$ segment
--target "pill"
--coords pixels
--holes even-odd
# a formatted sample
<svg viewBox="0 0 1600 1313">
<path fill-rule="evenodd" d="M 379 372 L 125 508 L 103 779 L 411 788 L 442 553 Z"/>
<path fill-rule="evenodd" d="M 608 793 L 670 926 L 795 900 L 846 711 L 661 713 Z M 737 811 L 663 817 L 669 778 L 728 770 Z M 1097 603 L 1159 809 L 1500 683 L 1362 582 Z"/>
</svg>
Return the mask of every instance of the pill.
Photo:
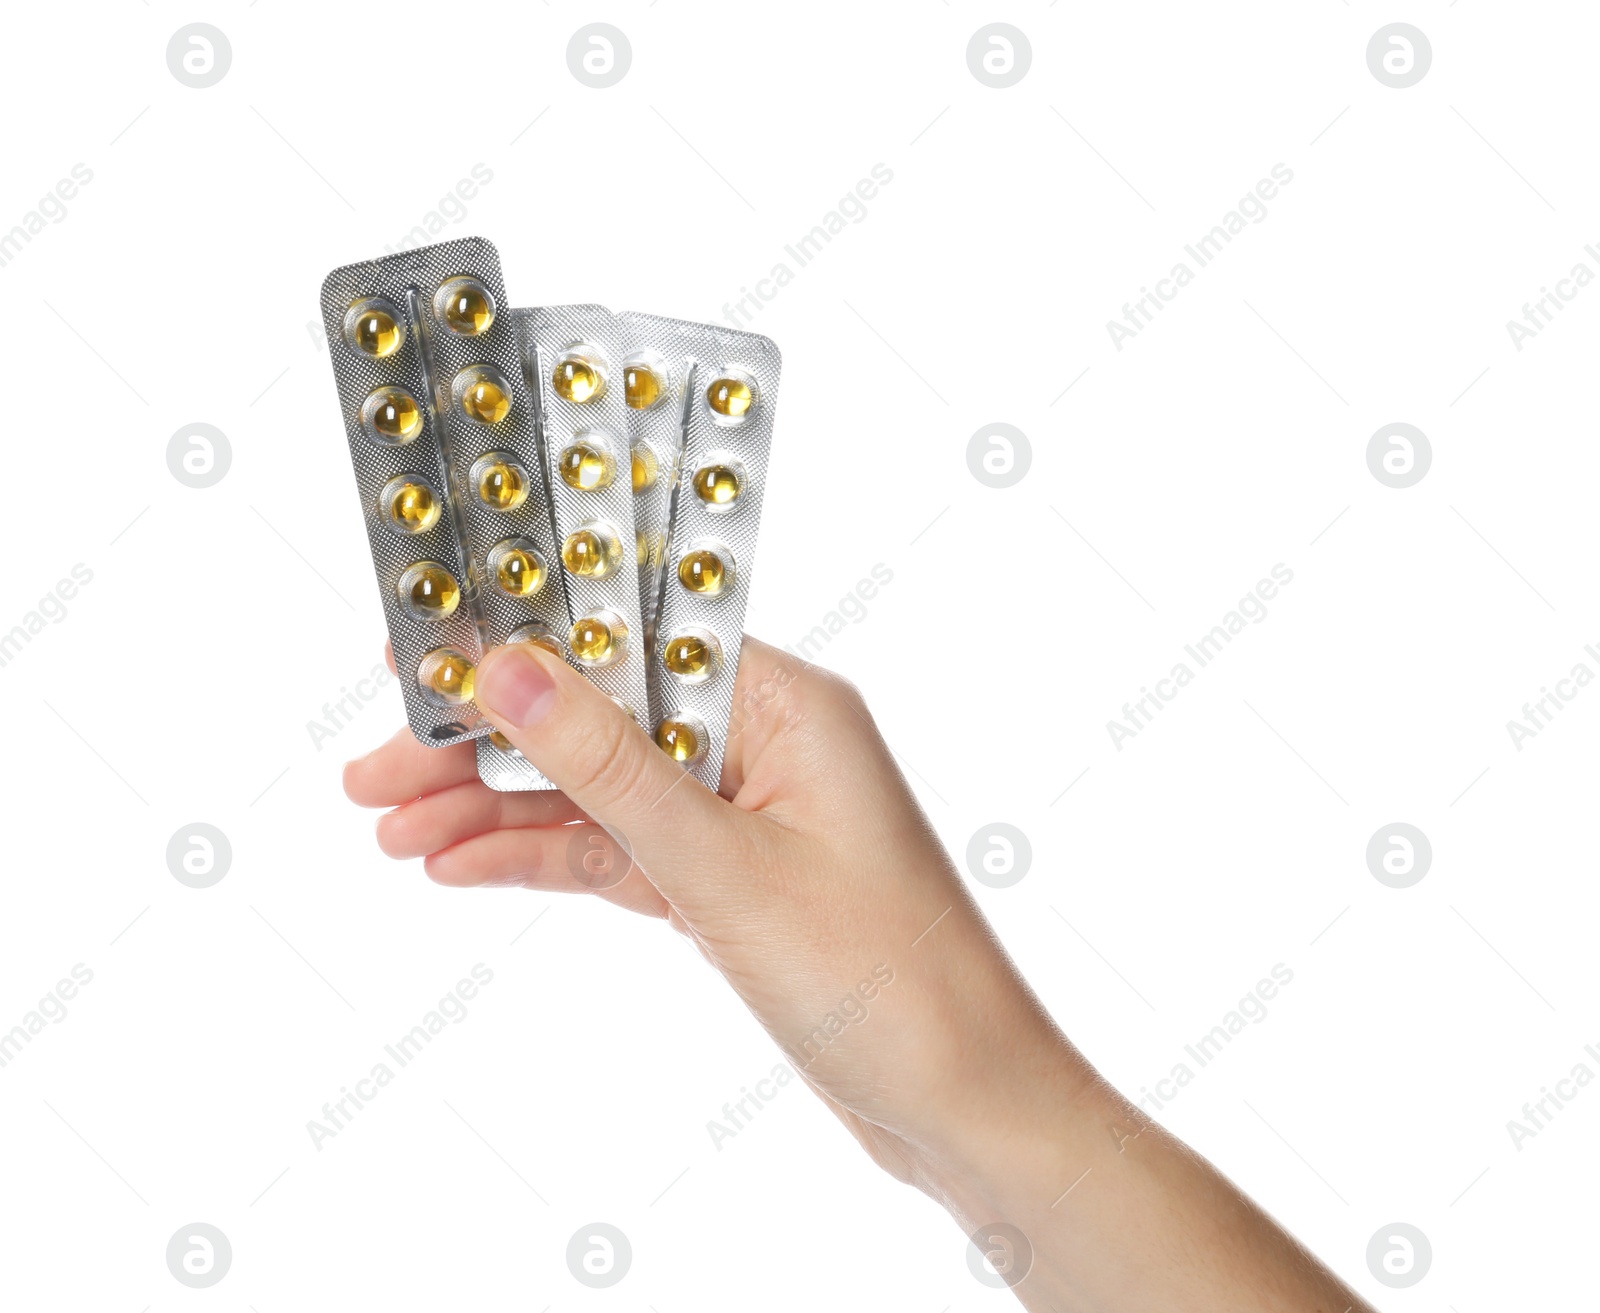
<svg viewBox="0 0 1600 1313">
<path fill-rule="evenodd" d="M 443 619 L 454 613 L 459 603 L 461 592 L 459 584 L 453 574 L 443 566 L 434 561 L 416 563 L 403 573 L 398 583 L 398 591 L 404 605 L 416 616 L 423 619 Z"/>
<path fill-rule="evenodd" d="M 440 499 L 426 483 L 412 476 L 402 476 L 387 483 L 382 495 L 382 506 L 387 517 L 394 527 L 408 534 L 419 534 L 430 530 L 439 520 L 442 508 Z"/>
<path fill-rule="evenodd" d="M 382 446 L 397 446 L 410 442 L 421 433 L 423 426 L 422 411 L 416 399 L 406 390 L 397 386 L 386 386 L 374 390 L 366 399 L 362 408 L 362 422 L 370 437 Z"/>
<path fill-rule="evenodd" d="M 460 277 L 449 281 L 440 288 L 435 299 L 436 315 L 455 333 L 465 336 L 478 336 L 486 332 L 494 321 L 496 307 L 493 296 L 481 282 L 472 277 Z"/>
<path fill-rule="evenodd" d="M 558 464 L 560 476 L 567 485 L 578 490 L 593 490 L 609 486 L 613 477 L 613 464 L 609 452 L 597 441 L 576 440 L 560 452 Z"/>
<path fill-rule="evenodd" d="M 720 644 L 714 635 L 705 630 L 689 630 L 677 634 L 665 643 L 662 650 L 663 664 L 668 671 L 686 683 L 700 683 L 710 678 L 720 665 L 721 653 Z"/>
<path fill-rule="evenodd" d="M 488 567 L 495 586 L 506 596 L 519 599 L 531 597 L 540 589 L 545 577 L 545 565 L 531 542 L 526 539 L 507 539 L 493 547 L 488 555 Z"/>
<path fill-rule="evenodd" d="M 552 376 L 552 385 L 556 393 L 566 401 L 582 404 L 596 399 L 604 389 L 604 372 L 596 360 L 581 352 L 569 351 L 558 360 Z"/>
<path fill-rule="evenodd" d="M 486 366 L 474 366 L 458 375 L 454 388 L 461 407 L 468 417 L 483 423 L 498 423 L 505 419 L 511 408 L 511 388 L 499 371 Z"/>
<path fill-rule="evenodd" d="M 437 702 L 447 705 L 459 705 L 472 700 L 476 669 L 473 663 L 458 650 L 444 648 L 428 653 L 419 666 L 419 684 Z"/>
<path fill-rule="evenodd" d="M 479 498 L 484 505 L 495 511 L 510 511 L 520 506 L 528 496 L 529 482 L 527 474 L 514 458 L 504 453 L 491 453 L 474 464 L 471 474 Z"/>
<path fill-rule="evenodd" d="M 732 504 L 741 495 L 743 484 L 742 470 L 737 463 L 732 461 L 725 463 L 715 463 L 706 465 L 696 470 L 693 479 L 693 487 L 698 497 L 710 507 L 724 507 Z"/>
<path fill-rule="evenodd" d="M 754 401 L 754 390 L 748 380 L 733 374 L 725 374 L 714 379 L 707 389 L 706 400 L 708 405 L 717 415 L 733 419 L 742 419 L 749 411 Z"/>
<path fill-rule="evenodd" d="M 654 737 L 657 745 L 675 761 L 686 764 L 693 762 L 702 754 L 705 737 L 704 725 L 697 718 L 681 713 L 662 720 L 657 726 Z"/>
<path fill-rule="evenodd" d="M 677 565 L 677 576 L 682 586 L 690 592 L 706 596 L 718 596 L 731 584 L 733 570 L 731 557 L 723 547 L 699 546 L 686 551 Z"/>
<path fill-rule="evenodd" d="M 569 644 L 575 658 L 582 664 L 595 666 L 609 664 L 621 656 L 627 634 L 626 626 L 618 615 L 609 611 L 596 613 L 581 618 L 573 624 L 569 633 Z"/>
<path fill-rule="evenodd" d="M 624 558 L 622 545 L 616 534 L 608 525 L 592 524 L 579 528 L 567 536 L 562 547 L 562 561 L 567 570 L 575 576 L 599 578 L 607 576 L 620 566 Z"/>
</svg>

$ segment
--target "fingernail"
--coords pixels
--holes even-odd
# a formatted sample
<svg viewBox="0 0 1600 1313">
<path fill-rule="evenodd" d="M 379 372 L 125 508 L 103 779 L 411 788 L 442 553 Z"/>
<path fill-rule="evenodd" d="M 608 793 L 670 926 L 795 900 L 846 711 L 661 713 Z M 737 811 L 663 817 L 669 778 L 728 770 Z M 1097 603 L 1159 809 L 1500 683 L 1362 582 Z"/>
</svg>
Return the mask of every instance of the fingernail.
<svg viewBox="0 0 1600 1313">
<path fill-rule="evenodd" d="M 481 707 L 494 719 L 519 728 L 533 727 L 547 715 L 557 697 L 555 683 L 532 655 L 513 646 L 491 654 L 478 668 L 475 696 Z"/>
</svg>

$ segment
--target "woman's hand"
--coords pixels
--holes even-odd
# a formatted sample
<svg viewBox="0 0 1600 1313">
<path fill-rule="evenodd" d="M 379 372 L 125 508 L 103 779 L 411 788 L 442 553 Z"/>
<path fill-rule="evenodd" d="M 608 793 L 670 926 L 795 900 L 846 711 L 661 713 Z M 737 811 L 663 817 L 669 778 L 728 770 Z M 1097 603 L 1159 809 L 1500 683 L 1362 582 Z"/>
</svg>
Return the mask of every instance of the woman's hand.
<svg viewBox="0 0 1600 1313">
<path fill-rule="evenodd" d="M 475 698 L 492 721 L 562 792 L 497 794 L 477 780 L 473 745 L 427 750 L 406 731 L 346 769 L 346 792 L 360 805 L 395 808 L 378 820 L 378 844 L 394 858 L 423 857 L 430 877 L 450 885 L 503 885 L 597 894 L 629 909 L 669 920 L 721 971 L 798 1071 L 883 1168 L 943 1202 L 968 1231 L 1003 1221 L 1026 1237 L 1009 1279 L 1029 1307 L 1152 1308 L 1345 1310 L 1364 1307 L 1199 1158 L 1160 1132 L 1104 1085 L 1062 1034 L 1007 958 L 920 810 L 856 690 L 841 680 L 755 640 L 745 639 L 719 795 L 711 793 L 664 754 L 624 711 L 560 659 L 528 644 L 492 650 L 479 665 Z"/>
</svg>

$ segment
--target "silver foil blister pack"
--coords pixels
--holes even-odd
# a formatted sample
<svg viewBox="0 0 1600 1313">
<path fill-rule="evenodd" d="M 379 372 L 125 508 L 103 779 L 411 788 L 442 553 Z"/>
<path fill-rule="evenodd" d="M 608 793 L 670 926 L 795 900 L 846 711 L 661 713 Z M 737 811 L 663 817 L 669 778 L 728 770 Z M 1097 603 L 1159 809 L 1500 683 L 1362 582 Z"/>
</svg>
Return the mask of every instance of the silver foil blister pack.
<svg viewBox="0 0 1600 1313">
<path fill-rule="evenodd" d="M 652 732 L 658 745 L 714 792 L 718 789 L 728 736 L 741 728 L 733 722 L 734 694 L 778 398 L 781 356 L 772 340 L 746 332 L 647 315 L 629 317 L 637 340 L 654 339 L 666 360 L 683 359 L 686 373 L 680 470 L 670 492 L 667 536 L 657 594 L 650 671 Z"/>
<path fill-rule="evenodd" d="M 490 732 L 472 697 L 475 669 L 485 646 L 509 640 L 523 626 L 565 624 L 565 608 L 547 504 L 540 487 L 533 401 L 522 381 L 521 350 L 493 246 L 480 239 L 464 239 L 337 268 L 323 283 L 321 302 L 334 373 L 371 552 L 409 724 L 421 743 L 441 747 Z M 501 545 L 519 543 L 513 562 Z"/>
</svg>

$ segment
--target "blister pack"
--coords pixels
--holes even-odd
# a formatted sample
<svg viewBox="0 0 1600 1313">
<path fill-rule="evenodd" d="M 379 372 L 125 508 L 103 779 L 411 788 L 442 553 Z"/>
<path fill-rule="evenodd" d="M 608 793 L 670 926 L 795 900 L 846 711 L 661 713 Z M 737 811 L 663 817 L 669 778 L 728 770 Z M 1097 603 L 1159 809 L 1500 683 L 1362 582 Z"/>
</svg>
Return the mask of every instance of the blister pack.
<svg viewBox="0 0 1600 1313">
<path fill-rule="evenodd" d="M 772 340 L 752 333 L 647 315 L 629 317 L 635 341 L 652 340 L 663 359 L 685 361 L 681 470 L 672 484 L 667 513 L 667 533 L 654 616 L 654 642 L 650 666 L 651 728 L 657 744 L 714 792 L 718 787 L 734 704 L 734 693 L 778 397 L 781 355 Z"/>
<path fill-rule="evenodd" d="M 563 633 L 569 620 L 548 500 L 543 490 L 533 400 L 522 380 L 522 351 L 493 246 L 480 239 L 463 239 L 342 267 L 328 275 L 321 292 L 322 311 L 357 485 L 409 725 L 423 744 L 442 746 L 490 733 L 472 697 L 476 665 L 487 645 Z"/>
<path fill-rule="evenodd" d="M 516 310 L 527 379 L 537 396 L 539 434 L 569 615 L 563 655 L 643 725 L 648 716 L 646 631 L 642 618 L 637 572 L 648 545 L 635 529 L 632 460 L 627 434 L 629 406 L 627 348 L 618 319 L 600 305 L 577 305 Z M 479 775 L 491 787 L 504 791 L 541 787 L 542 776 L 497 733 L 492 742 L 479 746 Z"/>
</svg>

